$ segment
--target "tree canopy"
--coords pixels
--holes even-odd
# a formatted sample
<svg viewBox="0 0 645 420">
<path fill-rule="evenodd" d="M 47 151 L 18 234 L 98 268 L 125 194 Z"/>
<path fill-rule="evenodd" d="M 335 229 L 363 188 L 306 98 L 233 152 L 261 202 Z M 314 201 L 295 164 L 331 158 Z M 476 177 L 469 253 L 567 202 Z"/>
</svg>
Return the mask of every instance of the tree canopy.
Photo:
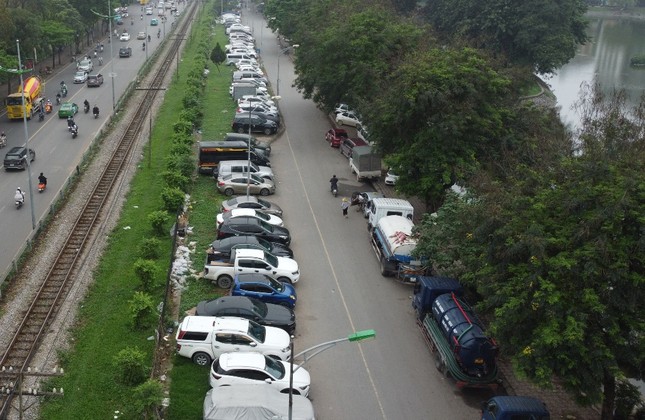
<svg viewBox="0 0 645 420">
<path fill-rule="evenodd" d="M 645 325 L 645 243 L 643 239 L 645 206 L 645 102 L 629 112 L 622 93 L 606 97 L 596 88 L 588 92 L 580 104 L 586 118 L 575 140 L 581 150 L 551 162 L 550 168 L 521 165 L 502 184 L 485 176 L 468 187 L 471 195 L 464 198 L 451 197 L 434 218 L 427 216 L 419 230 L 421 237 L 419 252 L 428 255 L 441 273 L 457 276 L 477 291 L 482 298 L 480 308 L 492 314 L 491 329 L 518 370 L 542 386 L 550 386 L 554 374 L 583 403 L 603 402 L 603 420 L 612 418 L 616 377 L 641 377 L 645 367 L 645 341 L 642 335 Z"/>
<path fill-rule="evenodd" d="M 587 36 L 585 31 L 587 24 L 584 15 L 587 6 L 583 0 L 555 0 L 521 1 L 494 0 L 485 2 L 473 0 L 429 0 L 424 9 L 424 16 L 445 39 L 460 39 L 473 45 L 502 55 L 515 65 L 528 66 L 540 73 L 548 73 L 553 72 L 574 57 L 577 45 L 586 42 Z"/>
</svg>

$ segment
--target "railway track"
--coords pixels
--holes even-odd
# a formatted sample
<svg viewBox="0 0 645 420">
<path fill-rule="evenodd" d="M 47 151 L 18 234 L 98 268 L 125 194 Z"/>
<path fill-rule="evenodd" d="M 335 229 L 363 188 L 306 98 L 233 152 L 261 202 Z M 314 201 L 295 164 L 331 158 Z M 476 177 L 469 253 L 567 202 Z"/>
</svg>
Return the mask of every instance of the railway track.
<svg viewBox="0 0 645 420">
<path fill-rule="evenodd" d="M 136 107 L 137 111 L 124 131 L 112 156 L 103 171 L 89 199 L 82 210 L 46 277 L 20 323 L 17 330 L 0 361 L 3 380 L 11 385 L 3 387 L 0 397 L 0 419 L 6 419 L 11 409 L 13 399 L 20 393 L 22 380 L 30 362 L 37 351 L 48 326 L 56 316 L 75 280 L 81 264 L 81 257 L 91 242 L 92 235 L 98 227 L 102 211 L 113 188 L 116 184 L 133 147 L 143 128 L 151 104 L 160 90 L 184 39 L 197 8 L 197 2 L 193 2 L 188 13 L 178 28 L 165 56 L 159 58 L 160 65 L 141 100 L 127 105 Z"/>
</svg>

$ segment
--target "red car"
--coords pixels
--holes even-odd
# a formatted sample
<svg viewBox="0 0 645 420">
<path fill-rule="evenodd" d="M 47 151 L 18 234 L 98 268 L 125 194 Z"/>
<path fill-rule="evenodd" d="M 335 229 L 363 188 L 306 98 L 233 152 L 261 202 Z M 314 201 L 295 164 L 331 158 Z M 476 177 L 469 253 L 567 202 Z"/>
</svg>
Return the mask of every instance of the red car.
<svg viewBox="0 0 645 420">
<path fill-rule="evenodd" d="M 331 147 L 340 147 L 342 140 L 348 138 L 348 134 L 346 130 L 338 128 L 333 128 L 328 130 L 326 134 L 325 139 L 329 142 Z"/>
</svg>

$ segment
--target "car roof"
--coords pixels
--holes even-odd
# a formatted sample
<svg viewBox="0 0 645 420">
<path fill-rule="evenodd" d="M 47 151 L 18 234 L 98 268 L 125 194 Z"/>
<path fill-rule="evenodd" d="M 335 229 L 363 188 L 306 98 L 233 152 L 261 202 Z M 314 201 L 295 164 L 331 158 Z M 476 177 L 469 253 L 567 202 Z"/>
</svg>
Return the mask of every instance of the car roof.
<svg viewBox="0 0 645 420">
<path fill-rule="evenodd" d="M 224 245 L 223 246 L 231 247 L 237 245 L 246 244 L 250 244 L 259 245 L 259 240 L 257 237 L 250 235 L 243 235 L 239 236 L 234 236 L 218 240 L 213 242 L 213 244 L 219 243 Z"/>
<path fill-rule="evenodd" d="M 236 331 L 243 332 L 247 332 L 249 327 L 249 320 L 243 318 L 237 317 L 216 317 L 215 321 L 213 325 L 214 329 L 219 330 Z"/>
<path fill-rule="evenodd" d="M 238 273 L 235 280 L 239 283 L 255 283 L 270 284 L 270 276 L 260 273 Z"/>
<path fill-rule="evenodd" d="M 254 309 L 256 303 L 250 298 L 245 296 L 226 296 L 211 300 L 207 302 L 207 306 L 210 308 L 216 307 L 217 309 L 236 308 Z"/>
<path fill-rule="evenodd" d="M 261 225 L 261 224 L 257 218 L 249 216 L 239 216 L 241 217 L 230 218 L 224 221 L 224 224 L 240 226 L 238 225 Z"/>
<path fill-rule="evenodd" d="M 225 370 L 229 370 L 239 368 L 250 368 L 264 370 L 266 365 L 265 355 L 255 352 L 232 352 L 222 354 L 219 358 L 218 363 L 221 368 Z"/>
</svg>

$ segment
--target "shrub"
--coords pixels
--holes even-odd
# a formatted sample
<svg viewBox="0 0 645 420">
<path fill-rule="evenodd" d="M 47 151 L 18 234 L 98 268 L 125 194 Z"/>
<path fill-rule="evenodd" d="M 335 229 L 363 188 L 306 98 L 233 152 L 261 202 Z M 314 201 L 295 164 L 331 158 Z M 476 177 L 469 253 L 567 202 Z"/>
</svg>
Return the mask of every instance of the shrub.
<svg viewBox="0 0 645 420">
<path fill-rule="evenodd" d="M 159 258 L 160 254 L 160 249 L 161 243 L 159 239 L 155 238 L 145 238 L 139 247 L 139 255 L 141 258 L 151 260 Z"/>
<path fill-rule="evenodd" d="M 156 311 L 152 300 L 152 296 L 146 293 L 138 291 L 134 294 L 132 299 L 128 303 L 131 316 L 131 324 L 134 330 L 138 330 L 145 329 L 153 326 L 156 320 Z"/>
<path fill-rule="evenodd" d="M 153 286 L 155 282 L 155 278 L 158 272 L 158 268 L 153 260 L 138 258 L 133 265 L 134 271 L 136 275 L 141 282 L 143 290 L 149 291 Z"/>
<path fill-rule="evenodd" d="M 172 155 L 187 155 L 192 156 L 193 151 L 190 145 L 183 143 L 175 143 L 171 145 L 169 152 Z"/>
<path fill-rule="evenodd" d="M 634 56 L 633 56 L 630 61 L 631 65 L 634 66 L 645 66 L 645 54 L 639 54 Z"/>
<path fill-rule="evenodd" d="M 152 379 L 148 379 L 147 381 L 139 385 L 133 390 L 132 397 L 132 407 L 134 411 L 134 415 L 138 418 L 154 418 L 154 411 L 156 407 L 160 405 L 164 396 L 163 386 L 159 381 Z"/>
<path fill-rule="evenodd" d="M 166 233 L 165 226 L 168 221 L 169 221 L 170 217 L 166 211 L 161 210 L 155 211 L 148 214 L 148 220 L 151 224 L 154 232 L 159 235 L 162 235 Z"/>
<path fill-rule="evenodd" d="M 191 123 L 187 121 L 183 120 L 184 121 L 178 121 L 177 123 L 173 124 L 173 131 L 176 133 L 182 133 L 186 134 L 191 135 L 193 131 L 193 127 Z"/>
<path fill-rule="evenodd" d="M 179 173 L 172 171 L 164 171 L 161 175 L 165 182 L 168 187 L 180 189 L 186 193 L 191 179 Z"/>
<path fill-rule="evenodd" d="M 196 165 L 192 154 L 190 155 L 170 155 L 165 158 L 166 168 L 170 171 L 175 171 L 181 173 L 183 176 L 190 177 L 193 173 L 195 169 Z"/>
<path fill-rule="evenodd" d="M 145 363 L 146 359 L 146 355 L 137 348 L 127 347 L 129 348 L 122 349 L 113 359 L 113 364 L 117 381 L 125 385 L 131 386 L 143 383 L 146 378 L 146 367 Z"/>
<path fill-rule="evenodd" d="M 177 188 L 171 187 L 166 187 L 162 190 L 161 197 L 164 203 L 164 206 L 167 211 L 175 213 L 183 207 L 185 196 L 184 192 Z"/>
<path fill-rule="evenodd" d="M 173 133 L 172 137 L 171 138 L 171 142 L 174 144 L 181 144 L 185 145 L 192 146 L 192 145 L 194 141 L 193 137 L 191 134 L 179 133 Z"/>
</svg>

